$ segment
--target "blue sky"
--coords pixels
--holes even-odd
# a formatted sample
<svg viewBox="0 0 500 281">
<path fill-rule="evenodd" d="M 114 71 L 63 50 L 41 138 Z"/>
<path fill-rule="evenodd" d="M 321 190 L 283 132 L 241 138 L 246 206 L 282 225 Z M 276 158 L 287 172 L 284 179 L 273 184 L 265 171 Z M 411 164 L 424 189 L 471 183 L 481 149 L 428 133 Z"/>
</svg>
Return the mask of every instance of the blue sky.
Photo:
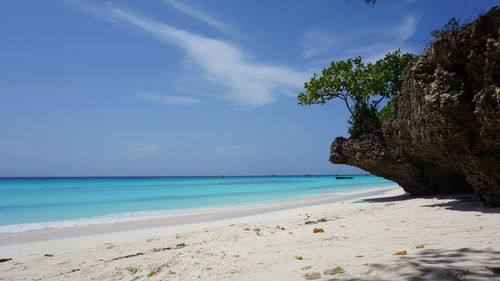
<svg viewBox="0 0 500 281">
<path fill-rule="evenodd" d="M 451 16 L 466 19 L 499 4 L 499 0 L 379 0 L 376 5 L 366 5 L 360 0 L 277 1 L 189 0 L 105 1 L 75 0 L 33 1 L 3 0 L 0 4 L 0 176 L 4 176 L 205 175 L 327 174 L 364 172 L 356 168 L 328 163 L 329 145 L 335 136 L 346 135 L 348 114 L 340 103 L 306 107 L 297 106 L 296 96 L 307 79 L 334 60 L 357 56 L 373 61 L 398 48 L 406 52 L 422 53 L 430 31 L 443 25 Z"/>
</svg>

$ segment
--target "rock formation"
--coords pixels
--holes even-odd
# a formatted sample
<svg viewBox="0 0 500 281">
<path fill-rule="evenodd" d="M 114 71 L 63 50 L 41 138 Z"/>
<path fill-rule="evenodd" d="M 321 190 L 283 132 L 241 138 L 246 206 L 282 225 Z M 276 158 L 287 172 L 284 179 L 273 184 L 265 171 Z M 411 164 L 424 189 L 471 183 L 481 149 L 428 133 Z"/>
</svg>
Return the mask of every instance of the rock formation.
<svg viewBox="0 0 500 281">
<path fill-rule="evenodd" d="M 500 7 L 496 7 L 462 29 L 436 39 L 425 53 L 405 70 L 402 92 L 394 101 L 395 112 L 393 117 L 383 124 L 382 130 L 354 139 L 336 138 L 331 146 L 330 162 L 338 164 L 346 164 L 359 167 L 373 174 L 395 181 L 411 194 L 416 195 L 473 192 L 486 206 L 495 207 L 500 206 L 500 46 L 499 38 L 500 28 Z"/>
</svg>

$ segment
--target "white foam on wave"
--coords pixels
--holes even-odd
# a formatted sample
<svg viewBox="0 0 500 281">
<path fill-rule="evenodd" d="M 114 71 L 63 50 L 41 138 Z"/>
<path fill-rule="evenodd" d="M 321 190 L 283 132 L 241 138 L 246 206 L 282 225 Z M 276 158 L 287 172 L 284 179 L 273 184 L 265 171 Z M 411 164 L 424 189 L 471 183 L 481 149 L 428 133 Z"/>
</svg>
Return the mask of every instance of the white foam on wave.
<svg viewBox="0 0 500 281">
<path fill-rule="evenodd" d="M 290 202 L 301 203 L 313 202 L 328 197 L 341 197 L 377 191 L 382 191 L 397 187 L 392 185 L 390 186 L 382 186 L 360 189 L 355 191 L 331 193 L 318 195 L 302 196 L 299 198 L 292 198 L 285 201 L 263 203 L 221 207 L 205 207 L 169 210 L 145 211 L 121 213 L 102 216 L 98 216 L 78 219 L 64 220 L 44 222 L 17 224 L 0 226 L 0 235 L 16 234 L 34 231 L 55 230 L 82 227 L 93 225 L 111 224 L 160 218 L 185 216 L 190 215 L 209 214 L 232 211 L 252 210 L 266 208 L 283 206 L 289 204 Z"/>
<path fill-rule="evenodd" d="M 216 213 L 220 212 L 250 209 L 256 209 L 266 207 L 271 207 L 279 203 L 272 204 L 257 204 L 237 206 L 221 207 L 211 207 L 195 208 L 171 210 L 143 211 L 112 214 L 113 215 L 98 216 L 78 219 L 64 220 L 33 223 L 28 223 L 0 226 L 0 234 L 13 234 L 33 231 L 52 230 L 56 230 L 94 225 L 111 224 L 160 218 L 173 217 L 192 215 Z"/>
</svg>

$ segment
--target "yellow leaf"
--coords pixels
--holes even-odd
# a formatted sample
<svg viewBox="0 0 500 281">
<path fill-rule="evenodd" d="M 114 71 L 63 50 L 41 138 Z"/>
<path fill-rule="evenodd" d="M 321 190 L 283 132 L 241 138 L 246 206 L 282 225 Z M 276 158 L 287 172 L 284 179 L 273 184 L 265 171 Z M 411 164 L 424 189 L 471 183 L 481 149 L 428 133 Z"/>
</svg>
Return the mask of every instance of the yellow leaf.
<svg viewBox="0 0 500 281">
<path fill-rule="evenodd" d="M 313 233 L 323 233 L 324 231 L 324 229 L 322 228 L 314 228 L 313 231 Z"/>
<path fill-rule="evenodd" d="M 407 251 L 405 250 L 401 251 L 399 251 L 394 253 L 393 255 L 407 255 Z"/>
</svg>

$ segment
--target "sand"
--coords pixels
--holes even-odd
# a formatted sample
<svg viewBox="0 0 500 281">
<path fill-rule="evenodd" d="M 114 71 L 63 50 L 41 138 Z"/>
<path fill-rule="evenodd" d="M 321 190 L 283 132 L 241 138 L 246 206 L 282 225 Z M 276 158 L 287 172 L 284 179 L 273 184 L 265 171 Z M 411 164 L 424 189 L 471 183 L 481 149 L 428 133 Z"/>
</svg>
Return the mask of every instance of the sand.
<svg viewBox="0 0 500 281">
<path fill-rule="evenodd" d="M 460 197 L 436 197 L 410 198 L 400 189 L 394 189 L 379 195 L 342 202 L 333 202 L 266 212 L 255 215 L 220 219 L 213 221 L 97 233 L 77 236 L 73 231 L 70 237 L 54 237 L 40 241 L 18 242 L 0 245 L 0 258 L 13 258 L 0 264 L 0 280 L 260 280 L 305 280 L 304 273 L 321 272 L 321 280 L 500 280 L 500 275 L 493 275 L 485 266 L 500 267 L 500 209 L 485 209 L 480 204 Z M 336 275 L 324 275 L 323 270 L 340 266 L 346 272 Z M 322 228 L 324 232 L 313 233 L 313 228 Z M 399 251 L 406 251 L 407 255 L 393 255 Z"/>
</svg>

